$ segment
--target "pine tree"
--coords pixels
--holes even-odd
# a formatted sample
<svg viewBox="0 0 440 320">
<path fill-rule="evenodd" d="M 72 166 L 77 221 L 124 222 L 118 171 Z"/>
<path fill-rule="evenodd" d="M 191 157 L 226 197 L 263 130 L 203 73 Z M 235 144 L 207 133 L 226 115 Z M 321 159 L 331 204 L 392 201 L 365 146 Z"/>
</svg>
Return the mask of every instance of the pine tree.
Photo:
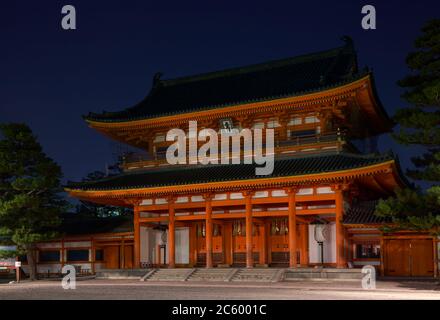
<svg viewBox="0 0 440 320">
<path fill-rule="evenodd" d="M 440 230 L 440 103 L 440 19 L 428 21 L 422 29 L 422 35 L 417 38 L 414 43 L 416 50 L 408 55 L 406 61 L 410 74 L 397 83 L 406 90 L 401 97 L 412 106 L 400 109 L 396 112 L 395 119 L 401 129 L 392 136 L 400 143 L 409 146 L 421 146 L 426 150 L 423 154 L 412 158 L 415 169 L 408 170 L 408 175 L 415 180 L 423 180 L 433 184 L 425 193 L 419 189 L 413 190 L 409 189 L 398 191 L 396 198 L 379 202 L 376 213 L 381 216 L 390 217 L 396 226 L 401 229 L 434 230 L 437 234 Z"/>
<path fill-rule="evenodd" d="M 62 175 L 60 167 L 51 159 L 45 155 L 40 145 L 28 125 L 11 123 L 12 124 L 0 124 L 0 238 L 16 244 L 17 250 L 16 254 L 26 254 L 29 267 L 30 280 L 36 279 L 36 253 L 35 242 L 47 240 L 56 236 L 56 227 L 60 224 L 59 214 L 66 209 L 66 203 L 59 193 L 61 191 L 60 182 Z"/>
</svg>

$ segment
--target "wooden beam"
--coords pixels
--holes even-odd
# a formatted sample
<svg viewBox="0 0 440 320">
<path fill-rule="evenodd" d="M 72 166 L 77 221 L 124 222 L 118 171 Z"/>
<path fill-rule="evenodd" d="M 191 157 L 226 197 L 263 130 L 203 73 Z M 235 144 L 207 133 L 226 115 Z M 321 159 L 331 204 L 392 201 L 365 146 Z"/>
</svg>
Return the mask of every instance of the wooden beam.
<svg viewBox="0 0 440 320">
<path fill-rule="evenodd" d="M 212 195 L 208 194 L 204 196 L 205 198 L 206 209 L 205 210 L 205 218 L 206 232 L 205 236 L 206 244 L 206 268 L 212 268 L 213 266 L 212 251 L 212 230 L 213 226 L 212 221 L 212 215 L 211 196 Z"/>
<path fill-rule="evenodd" d="M 345 268 L 344 257 L 344 228 L 342 224 L 343 214 L 343 193 L 342 188 L 339 184 L 335 189 L 336 195 L 336 221 L 335 219 L 336 227 L 336 260 L 337 268 Z"/>
<path fill-rule="evenodd" d="M 289 264 L 290 268 L 297 268 L 297 243 L 296 220 L 296 200 L 295 202 L 296 190 L 294 189 L 290 189 L 286 192 L 288 192 L 288 222 L 289 229 L 288 233 L 289 241 Z"/>
<path fill-rule="evenodd" d="M 245 195 L 246 205 L 246 213 L 245 217 L 246 225 L 246 267 L 248 268 L 252 268 L 253 266 L 253 246 L 252 242 L 253 238 L 252 230 L 253 232 L 252 210 L 252 193 L 250 192 L 245 192 L 244 195 Z"/>
<path fill-rule="evenodd" d="M 175 266 L 175 212 L 174 205 L 171 200 L 170 198 L 169 201 L 169 222 L 168 220 L 169 226 L 168 230 L 169 236 L 168 246 L 169 252 L 168 251 L 169 258 L 169 262 L 168 267 L 170 268 L 174 268 Z"/>
<path fill-rule="evenodd" d="M 138 205 L 135 205 L 134 208 L 134 259 L 134 267 L 136 268 L 140 268 L 140 223 L 139 219 L 140 215 L 140 210 Z"/>
<path fill-rule="evenodd" d="M 305 216 L 300 221 L 306 221 L 306 216 L 335 214 L 336 210 L 335 208 L 324 208 L 320 209 L 296 209 L 297 216 Z M 288 210 L 275 210 L 273 211 L 253 211 L 252 214 L 253 217 L 258 217 L 262 218 L 267 217 L 288 217 Z M 247 217 L 244 211 L 239 213 L 222 213 L 212 214 L 212 219 L 242 219 Z M 176 216 L 175 219 L 177 221 L 187 221 L 206 220 L 206 214 L 200 214 L 198 215 L 194 215 Z M 140 223 L 159 222 L 165 222 L 169 220 L 169 216 L 159 216 L 155 217 L 146 217 L 140 218 Z"/>
</svg>

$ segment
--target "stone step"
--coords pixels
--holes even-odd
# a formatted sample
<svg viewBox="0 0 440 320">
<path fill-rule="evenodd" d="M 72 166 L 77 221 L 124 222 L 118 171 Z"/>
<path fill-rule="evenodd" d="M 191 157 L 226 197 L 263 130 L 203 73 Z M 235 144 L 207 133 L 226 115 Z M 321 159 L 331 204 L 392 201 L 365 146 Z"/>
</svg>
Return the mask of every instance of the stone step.
<svg viewBox="0 0 440 320">
<path fill-rule="evenodd" d="M 198 269 L 186 280 L 191 281 L 229 281 L 230 279 L 237 270 L 232 268 L 215 268 L 209 269 L 203 268 L 205 269 Z"/>
<path fill-rule="evenodd" d="M 268 269 L 246 268 L 241 269 L 232 277 L 231 281 L 237 282 L 241 281 L 245 281 L 252 282 L 252 281 L 259 282 L 274 282 L 281 281 L 283 277 L 282 276 L 285 269 L 273 269 L 275 268 Z"/>
<path fill-rule="evenodd" d="M 296 269 L 287 269 L 285 273 L 285 281 L 311 280 L 361 280 L 363 277 L 362 269 L 358 268 L 349 269 L 321 268 L 300 268 Z"/>
<path fill-rule="evenodd" d="M 143 280 L 147 281 L 186 281 L 189 276 L 195 271 L 195 269 L 181 268 L 178 268 L 174 269 L 158 269 L 153 273 L 151 273 L 148 277 Z"/>
</svg>

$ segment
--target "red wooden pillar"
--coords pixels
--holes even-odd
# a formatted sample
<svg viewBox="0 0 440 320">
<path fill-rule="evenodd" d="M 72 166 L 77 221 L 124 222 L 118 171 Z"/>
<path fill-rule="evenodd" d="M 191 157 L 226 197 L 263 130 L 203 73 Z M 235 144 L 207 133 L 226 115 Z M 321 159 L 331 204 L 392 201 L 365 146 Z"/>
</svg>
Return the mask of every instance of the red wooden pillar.
<svg viewBox="0 0 440 320">
<path fill-rule="evenodd" d="M 292 188 L 287 190 L 288 196 L 288 212 L 289 246 L 289 264 L 290 268 L 297 268 L 297 239 L 296 216 L 296 199 L 295 201 L 296 190 Z"/>
<path fill-rule="evenodd" d="M 92 274 L 95 274 L 95 264 L 96 252 L 95 241 L 93 237 L 92 236 L 90 241 L 91 243 L 91 270 Z"/>
<path fill-rule="evenodd" d="M 62 238 L 61 243 L 61 267 L 63 268 L 65 264 L 65 242 L 64 238 Z"/>
<path fill-rule="evenodd" d="M 337 268 L 345 268 L 344 249 L 344 228 L 342 224 L 343 214 L 343 193 L 342 186 L 339 185 L 335 187 L 335 207 L 336 215 L 335 219 L 336 229 L 336 262 Z"/>
<path fill-rule="evenodd" d="M 140 215 L 140 208 L 138 205 L 134 205 L 134 268 L 140 268 L 140 225 L 139 221 Z"/>
<path fill-rule="evenodd" d="M 300 265 L 303 267 L 307 267 L 309 263 L 309 259 L 308 240 L 309 236 L 308 229 L 308 224 L 304 222 L 301 226 L 300 232 L 301 238 L 301 246 Z"/>
<path fill-rule="evenodd" d="M 245 198 L 246 222 L 246 267 L 248 268 L 252 268 L 253 266 L 253 248 L 252 237 L 253 239 L 252 228 L 253 224 L 252 217 L 252 193 L 250 192 L 245 192 L 244 194 Z"/>
<path fill-rule="evenodd" d="M 174 199 L 170 198 L 168 199 L 169 209 L 169 223 L 168 234 L 169 232 L 168 239 L 168 257 L 169 262 L 168 267 L 171 268 L 175 268 L 175 216 Z"/>
<path fill-rule="evenodd" d="M 259 226 L 260 232 L 260 243 L 261 241 L 260 248 L 260 264 L 264 265 L 267 264 L 267 246 L 266 227 L 266 223 L 264 222 Z"/>
<path fill-rule="evenodd" d="M 204 196 L 205 200 L 205 226 L 206 226 L 205 230 L 206 234 L 205 233 L 206 247 L 206 268 L 212 268 L 213 266 L 212 247 L 212 233 L 213 235 L 212 228 L 213 228 L 212 223 L 212 211 L 211 194 L 210 196 L 209 194 Z"/>
</svg>

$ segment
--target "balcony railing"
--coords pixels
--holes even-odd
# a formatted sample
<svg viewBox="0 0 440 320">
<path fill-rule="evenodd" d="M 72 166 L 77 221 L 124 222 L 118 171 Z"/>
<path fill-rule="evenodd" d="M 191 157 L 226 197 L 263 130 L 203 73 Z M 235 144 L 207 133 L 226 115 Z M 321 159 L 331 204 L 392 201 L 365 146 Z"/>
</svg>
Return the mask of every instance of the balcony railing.
<svg viewBox="0 0 440 320">
<path fill-rule="evenodd" d="M 313 149 L 315 153 L 320 150 L 313 147 L 316 145 L 330 145 L 340 149 L 345 140 L 342 134 L 337 132 L 331 132 L 331 133 L 316 135 L 309 135 L 293 137 L 283 141 L 275 141 L 275 153 L 277 154 L 286 153 L 286 151 L 290 151 L 295 152 L 300 151 L 309 152 Z M 154 156 L 147 154 L 133 154 L 135 153 L 126 154 L 121 157 L 122 163 L 121 167 L 125 170 L 146 168 L 170 165 L 166 162 L 165 153 L 163 152 Z M 304 147 L 310 147 L 305 151 Z M 242 149 L 240 153 L 244 153 Z M 263 148 L 265 147 L 263 143 Z M 191 159 L 189 161 L 191 164 Z"/>
<path fill-rule="evenodd" d="M 332 133 L 323 134 L 319 134 L 299 136 L 290 137 L 288 140 L 280 141 L 275 145 L 281 147 L 290 146 L 297 146 L 318 143 L 333 142 L 342 141 L 343 139 L 343 135 L 339 133 L 335 132 L 330 132 Z"/>
</svg>

